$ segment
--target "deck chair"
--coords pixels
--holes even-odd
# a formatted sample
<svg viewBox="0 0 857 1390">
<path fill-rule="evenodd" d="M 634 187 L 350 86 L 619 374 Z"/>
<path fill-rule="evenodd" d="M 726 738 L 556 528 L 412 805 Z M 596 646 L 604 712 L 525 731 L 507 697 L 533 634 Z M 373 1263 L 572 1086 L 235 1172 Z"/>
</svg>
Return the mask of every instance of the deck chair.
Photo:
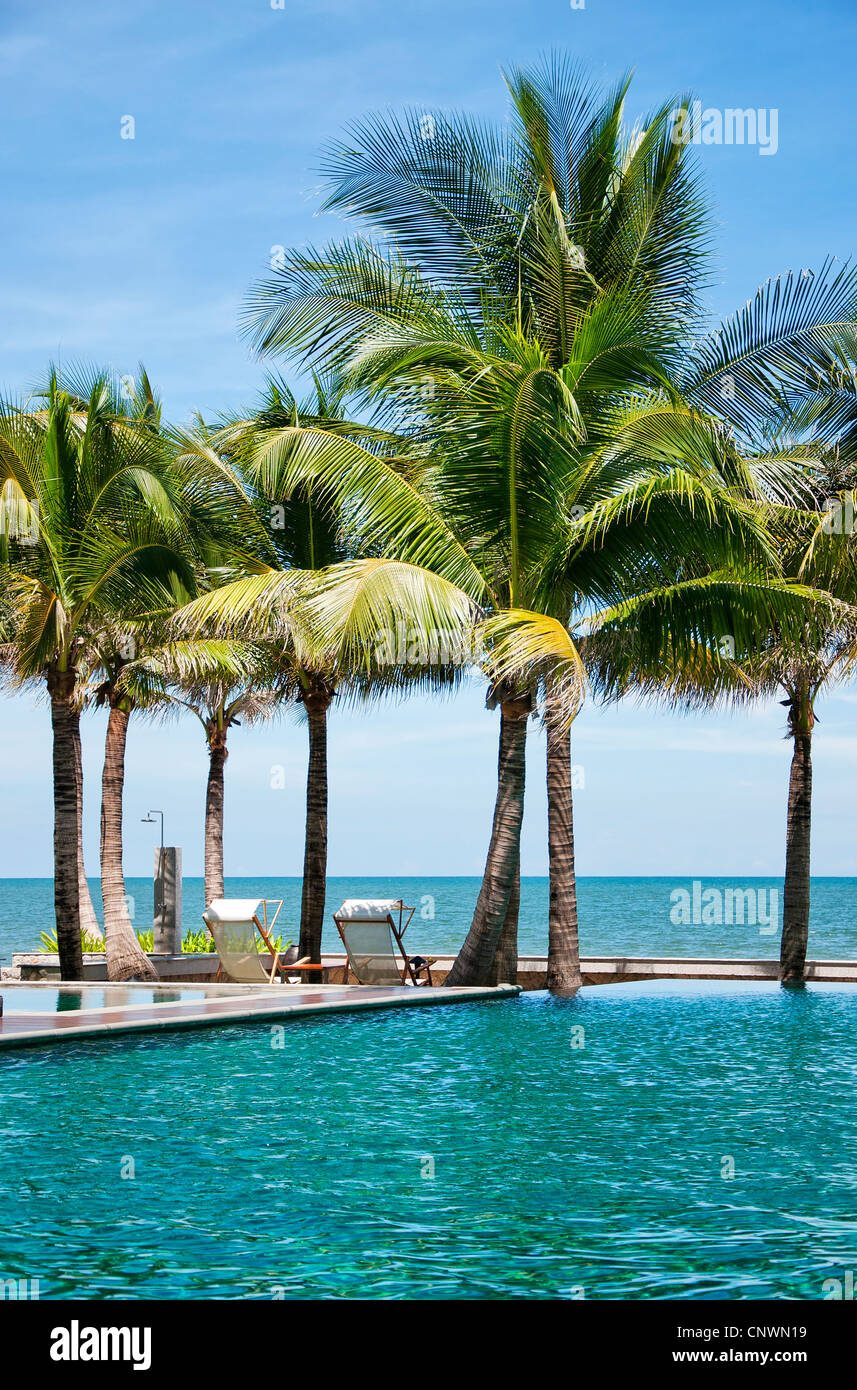
<svg viewBox="0 0 857 1390">
<path fill-rule="evenodd" d="M 343 983 L 347 982 L 349 969 L 361 985 L 432 985 L 431 966 L 434 958 L 409 957 L 401 940 L 415 910 L 404 906 L 402 900 L 346 900 L 333 917 L 347 954 Z"/>
<path fill-rule="evenodd" d="M 220 961 L 217 978 L 225 975 L 234 982 L 245 984 L 272 984 L 278 974 L 284 983 L 292 983 L 291 976 L 301 977 L 305 972 L 322 970 L 323 966 L 310 964 L 308 958 L 292 961 L 288 959 L 289 953 L 277 953 L 269 937 L 282 907 L 283 900 L 230 900 L 212 900 L 202 915 L 204 921 L 215 942 Z M 259 937 L 272 957 L 270 973 L 263 963 L 259 947 Z M 268 909 L 276 901 L 276 910 L 268 921 Z"/>
</svg>

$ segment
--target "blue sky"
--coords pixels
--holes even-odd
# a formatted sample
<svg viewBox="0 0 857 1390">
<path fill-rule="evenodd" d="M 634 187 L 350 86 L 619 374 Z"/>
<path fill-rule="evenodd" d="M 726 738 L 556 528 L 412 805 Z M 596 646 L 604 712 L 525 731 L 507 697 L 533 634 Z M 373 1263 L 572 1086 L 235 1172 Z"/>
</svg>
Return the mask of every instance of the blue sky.
<svg viewBox="0 0 857 1390">
<path fill-rule="evenodd" d="M 720 316 L 743 302 L 766 277 L 854 251 L 853 72 L 857 16 L 850 0 L 757 0 L 692 7 L 674 0 L 588 0 L 577 10 L 565 0 L 438 0 L 434 3 L 348 0 L 211 0 L 201 3 L 21 4 L 5 0 L 0 27 L 0 150 L 6 194 L 1 222 L 0 389 L 19 394 L 39 380 L 51 356 L 109 363 L 124 373 L 143 360 L 174 420 L 251 401 L 262 375 L 236 334 L 237 313 L 249 282 L 265 270 L 272 246 L 327 240 L 342 228 L 335 217 L 316 217 L 319 149 L 349 120 L 373 108 L 414 104 L 429 112 L 455 106 L 500 118 L 505 106 L 499 67 L 559 45 L 609 82 L 633 66 L 632 112 L 691 88 L 705 106 L 777 109 L 778 150 L 767 158 L 752 146 L 707 146 L 700 151 L 719 222 L 710 312 Z M 580 873 L 780 873 L 789 757 L 781 710 L 774 704 L 731 717 L 680 718 L 631 706 L 604 714 L 587 708 L 576 727 L 575 755 L 586 780 L 576 802 Z M 417 701 L 364 713 L 336 712 L 331 733 L 331 872 L 479 873 L 491 818 L 497 727 L 476 686 L 448 702 Z M 227 873 L 300 871 L 305 737 L 301 724 L 288 720 L 264 730 L 236 733 L 228 769 Z M 140 723 L 129 740 L 127 870 L 150 871 L 152 834 L 137 821 L 150 805 L 168 807 L 168 838 L 184 846 L 186 871 L 199 873 L 206 749 L 191 722 L 155 729 Z M 3 700 L 0 734 L 5 784 L 0 810 L 0 875 L 51 873 L 50 749 L 47 711 L 27 696 Z M 816 741 L 814 868 L 819 873 L 857 873 L 850 780 L 857 771 L 857 697 L 847 691 L 822 703 Z M 544 872 L 543 743 L 533 731 L 523 871 Z M 98 800 L 103 718 L 85 719 L 89 868 L 97 868 Z M 134 117 L 135 139 L 119 137 L 124 116 Z M 270 789 L 274 767 L 284 768 L 285 789 Z"/>
</svg>

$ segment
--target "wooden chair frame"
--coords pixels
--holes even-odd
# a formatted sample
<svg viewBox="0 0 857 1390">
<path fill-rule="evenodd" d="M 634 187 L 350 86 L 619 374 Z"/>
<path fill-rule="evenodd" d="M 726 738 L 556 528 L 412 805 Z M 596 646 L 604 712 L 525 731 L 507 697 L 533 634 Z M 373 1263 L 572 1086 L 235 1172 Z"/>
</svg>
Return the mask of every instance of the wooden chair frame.
<svg viewBox="0 0 857 1390">
<path fill-rule="evenodd" d="M 387 921 L 402 958 L 401 982 L 404 986 L 408 977 L 415 987 L 420 983 L 417 977 L 425 970 L 428 986 L 432 986 L 431 966 L 436 958 L 425 957 L 426 964 L 415 970 L 405 949 L 402 938 L 414 915 L 415 907 L 406 907 L 402 900 L 398 900 L 398 910 L 399 922 L 398 929 L 394 922 L 392 913 L 388 912 L 386 916 L 373 919 L 379 923 Z M 361 919 L 341 918 L 334 913 L 333 918 L 346 952 L 342 983 L 347 984 L 350 971 L 350 961 L 347 943 L 343 930 L 342 923 L 357 922 Z M 403 921 L 404 912 L 408 913 L 407 920 Z"/>
<path fill-rule="evenodd" d="M 268 983 L 273 985 L 276 974 L 280 972 L 282 983 L 288 983 L 287 976 L 292 973 L 299 974 L 306 972 L 324 972 L 324 965 L 309 963 L 309 957 L 304 957 L 295 962 L 287 963 L 282 958 L 286 953 L 278 953 L 272 944 L 269 933 L 273 931 L 274 926 L 282 908 L 284 900 L 270 900 L 271 905 L 276 904 L 276 911 L 269 923 L 268 918 L 269 900 L 262 899 L 264 924 L 259 920 L 258 913 L 254 914 L 252 919 L 258 932 L 271 956 L 272 962 Z M 215 982 L 219 980 L 223 974 L 223 964 L 220 960 Z M 209 925 L 203 914 L 207 929 L 214 939 Z"/>
</svg>

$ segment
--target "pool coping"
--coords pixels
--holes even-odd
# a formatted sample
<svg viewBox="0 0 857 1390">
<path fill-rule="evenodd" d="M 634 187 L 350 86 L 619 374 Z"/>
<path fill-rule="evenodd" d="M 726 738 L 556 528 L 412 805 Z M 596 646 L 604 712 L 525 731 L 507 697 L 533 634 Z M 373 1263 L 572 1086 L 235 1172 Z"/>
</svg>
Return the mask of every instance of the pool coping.
<svg viewBox="0 0 857 1390">
<path fill-rule="evenodd" d="M 400 987 L 342 986 L 305 987 L 285 986 L 260 986 L 265 995 L 241 996 L 247 1001 L 235 1008 L 235 994 L 223 985 L 224 997 L 211 996 L 211 986 L 205 987 L 207 997 L 198 1004 L 190 1001 L 126 1006 L 135 1010 L 149 1009 L 149 1017 L 121 1018 L 122 1006 L 85 1011 L 88 1022 L 76 1024 L 74 1013 L 52 1014 L 6 1014 L 0 1021 L 0 1048 L 31 1046 L 93 1038 L 258 1022 L 273 1022 L 298 1017 L 388 1009 L 396 1009 L 516 998 L 521 993 L 520 986 L 506 985 L 471 987 L 422 987 L 414 989 Z M 51 1027 L 18 1028 L 15 1021 L 32 1022 L 48 1017 Z M 268 991 L 277 988 L 289 991 L 290 1003 Z M 174 992 L 174 984 L 146 988 Z M 34 982 L 27 982 L 26 988 L 40 987 Z M 52 982 L 41 987 L 57 988 Z"/>
</svg>

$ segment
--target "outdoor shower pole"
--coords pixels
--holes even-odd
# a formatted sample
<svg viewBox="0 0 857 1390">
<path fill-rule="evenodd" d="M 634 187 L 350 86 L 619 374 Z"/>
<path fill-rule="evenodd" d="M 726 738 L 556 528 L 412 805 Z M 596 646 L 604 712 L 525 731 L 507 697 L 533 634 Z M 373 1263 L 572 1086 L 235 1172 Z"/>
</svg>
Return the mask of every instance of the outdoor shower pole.
<svg viewBox="0 0 857 1390">
<path fill-rule="evenodd" d="M 164 954 L 181 954 L 182 921 L 182 853 L 180 847 L 167 847 L 164 843 L 164 812 L 159 810 L 150 810 L 142 823 L 154 823 L 154 816 L 160 816 L 160 847 L 155 850 L 153 940 L 153 951 L 155 955 Z"/>
</svg>

